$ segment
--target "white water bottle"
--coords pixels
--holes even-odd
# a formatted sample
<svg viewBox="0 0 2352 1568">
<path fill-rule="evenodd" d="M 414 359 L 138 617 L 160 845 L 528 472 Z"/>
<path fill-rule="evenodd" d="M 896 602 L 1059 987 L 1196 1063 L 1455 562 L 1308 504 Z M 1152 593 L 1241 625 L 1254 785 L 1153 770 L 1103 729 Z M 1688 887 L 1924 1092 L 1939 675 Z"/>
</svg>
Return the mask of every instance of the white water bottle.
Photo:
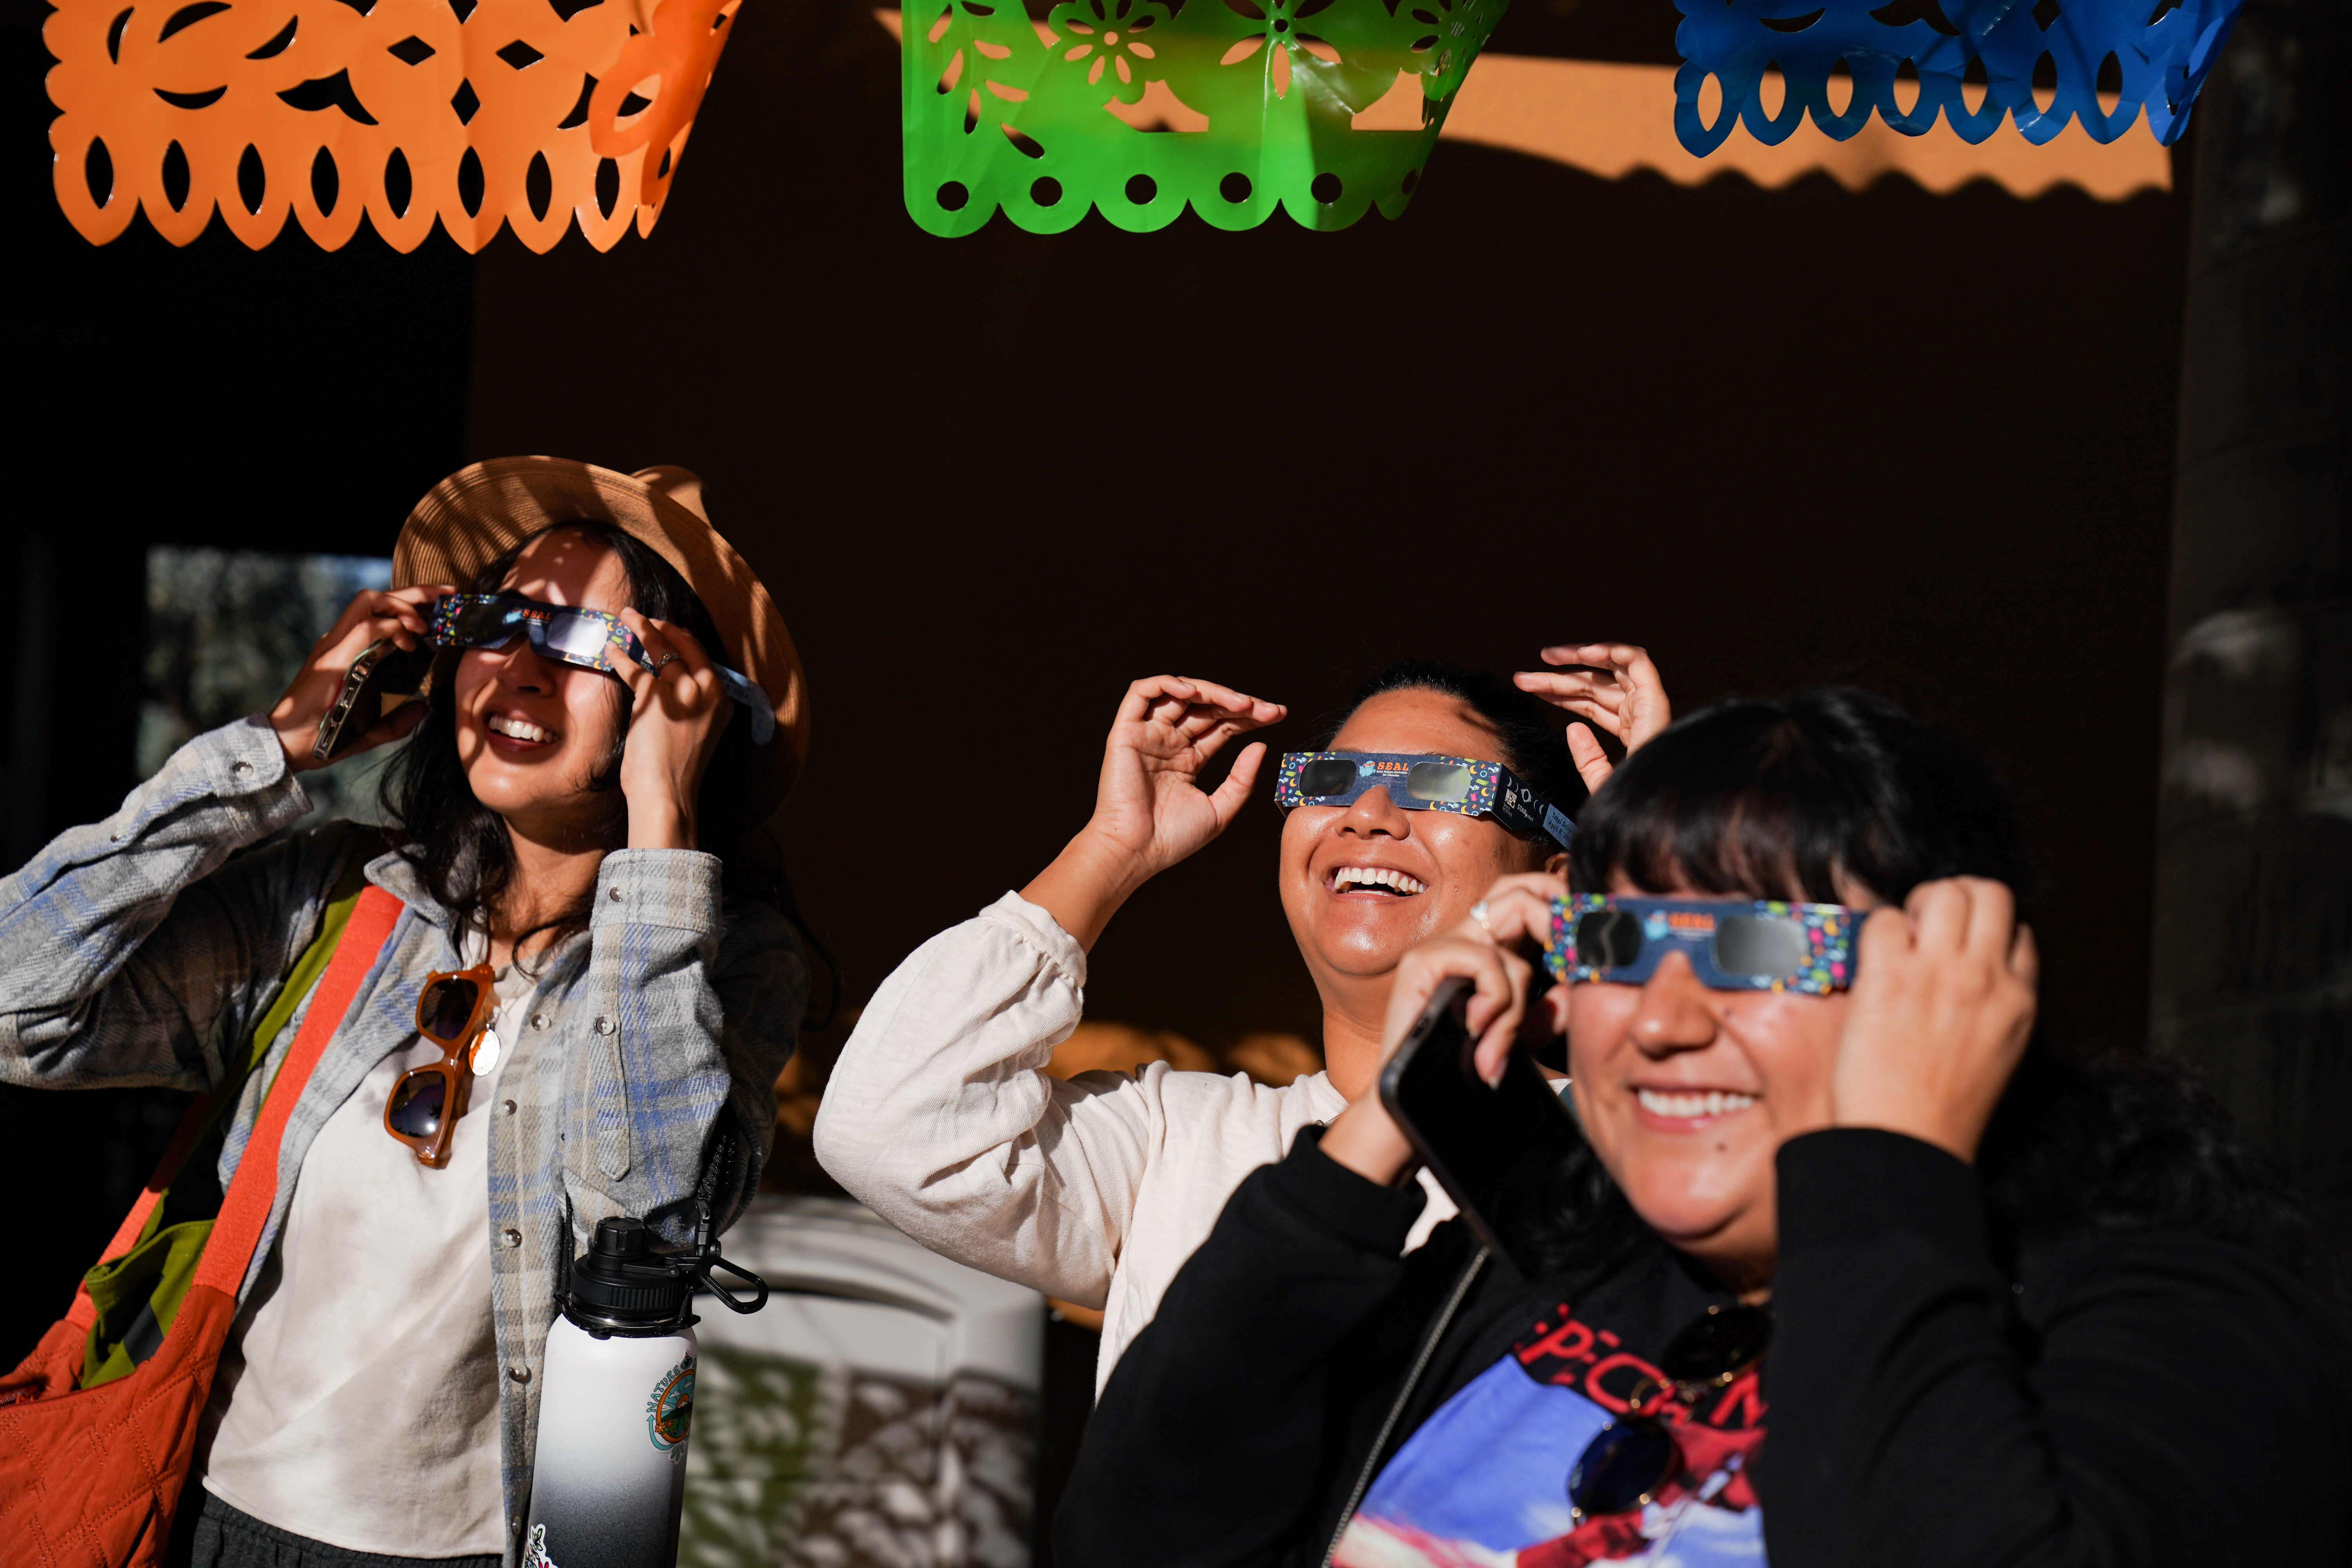
<svg viewBox="0 0 2352 1568">
<path fill-rule="evenodd" d="M 577 1258 L 546 1347 L 533 1481 L 524 1557 L 525 1568 L 672 1568 L 677 1555 L 698 1347 L 689 1308 L 698 1282 L 739 1313 L 758 1310 L 768 1296 L 765 1282 L 719 1258 L 705 1209 L 689 1254 L 656 1253 L 643 1221 L 626 1217 L 600 1220 L 587 1253 Z M 708 1280 L 713 1267 L 739 1276 L 756 1290 L 743 1301 Z"/>
</svg>

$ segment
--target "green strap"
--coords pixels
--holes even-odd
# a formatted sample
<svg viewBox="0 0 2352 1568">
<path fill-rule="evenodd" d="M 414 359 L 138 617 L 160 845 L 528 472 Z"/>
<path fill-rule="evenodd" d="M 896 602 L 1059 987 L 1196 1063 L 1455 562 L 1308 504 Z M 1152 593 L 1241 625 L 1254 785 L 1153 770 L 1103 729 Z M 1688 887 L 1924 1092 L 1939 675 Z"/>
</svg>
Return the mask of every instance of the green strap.
<svg viewBox="0 0 2352 1568">
<path fill-rule="evenodd" d="M 80 1388 L 92 1388 L 126 1375 L 159 1347 L 193 1281 L 214 1221 L 211 1217 L 173 1221 L 169 1189 L 152 1212 L 138 1241 L 123 1256 L 105 1260 L 86 1273 L 84 1283 L 98 1311 L 86 1345 Z M 206 1119 L 180 1169 L 170 1173 L 174 1185 L 192 1162 L 218 1156 L 215 1133 L 240 1099 L 245 1083 L 266 1059 L 297 1008 L 330 964 L 365 885 L 363 858 L 355 856 L 334 889 L 317 933 L 289 973 L 278 994 L 254 1031 L 247 1058 L 215 1089 Z"/>
<path fill-rule="evenodd" d="M 288 974 L 286 982 L 255 1030 L 248 1058 L 236 1081 L 240 1089 L 244 1079 L 259 1067 L 291 1018 L 301 999 L 308 994 L 330 963 L 365 885 L 365 861 L 355 856 L 334 889 L 319 931 Z M 226 1095 L 221 1105 L 230 1103 Z"/>
</svg>

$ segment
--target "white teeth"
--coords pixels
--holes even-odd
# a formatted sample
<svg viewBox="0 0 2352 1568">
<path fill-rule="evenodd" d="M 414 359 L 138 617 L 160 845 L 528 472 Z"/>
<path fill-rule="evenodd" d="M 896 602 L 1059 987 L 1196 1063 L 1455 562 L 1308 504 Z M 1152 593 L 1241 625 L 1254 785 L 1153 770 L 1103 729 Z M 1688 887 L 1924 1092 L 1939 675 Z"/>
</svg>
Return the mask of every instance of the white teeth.
<svg viewBox="0 0 2352 1568">
<path fill-rule="evenodd" d="M 1668 1093 L 1648 1089 L 1637 1089 L 1637 1097 L 1642 1107 L 1657 1116 L 1687 1120 L 1736 1113 L 1755 1105 L 1757 1097 L 1735 1092 L 1711 1091 L 1701 1093 Z"/>
<path fill-rule="evenodd" d="M 1331 885 L 1334 894 L 1347 891 L 1352 887 L 1386 887 L 1401 894 L 1416 895 L 1425 891 L 1427 887 L 1418 879 L 1392 868 L 1363 867 L 1346 867 L 1332 875 Z"/>
<path fill-rule="evenodd" d="M 486 721 L 486 727 L 494 731 L 517 739 L 531 742 L 546 742 L 555 739 L 555 733 L 523 720 L 501 715 L 492 715 Z"/>
</svg>

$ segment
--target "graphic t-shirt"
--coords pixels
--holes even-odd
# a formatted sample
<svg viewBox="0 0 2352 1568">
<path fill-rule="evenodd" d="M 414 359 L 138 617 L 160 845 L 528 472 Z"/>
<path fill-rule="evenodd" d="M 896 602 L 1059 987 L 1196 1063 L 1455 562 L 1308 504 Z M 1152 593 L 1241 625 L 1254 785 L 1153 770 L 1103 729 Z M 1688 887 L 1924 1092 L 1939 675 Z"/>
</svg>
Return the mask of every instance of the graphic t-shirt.
<svg viewBox="0 0 2352 1568">
<path fill-rule="evenodd" d="M 1568 1474 L 1592 1438 L 1622 1413 L 1645 1376 L 1663 1385 L 1664 1375 L 1632 1344 L 1655 1354 L 1681 1322 L 1623 1333 L 1581 1320 L 1565 1302 L 1542 1315 L 1511 1350 L 1465 1386 L 1413 1433 L 1378 1477 L 1349 1525 L 1334 1560 L 1342 1568 L 1579 1568 L 1587 1563 L 1633 1562 L 1654 1568 L 1763 1563 L 1760 1510 L 1745 1468 L 1763 1440 L 1765 1407 L 1754 1370 L 1686 1407 L 1673 1399 L 1643 1407 L 1675 1426 L 1681 1468 L 1640 1511 L 1574 1521 L 1567 1493 Z"/>
</svg>

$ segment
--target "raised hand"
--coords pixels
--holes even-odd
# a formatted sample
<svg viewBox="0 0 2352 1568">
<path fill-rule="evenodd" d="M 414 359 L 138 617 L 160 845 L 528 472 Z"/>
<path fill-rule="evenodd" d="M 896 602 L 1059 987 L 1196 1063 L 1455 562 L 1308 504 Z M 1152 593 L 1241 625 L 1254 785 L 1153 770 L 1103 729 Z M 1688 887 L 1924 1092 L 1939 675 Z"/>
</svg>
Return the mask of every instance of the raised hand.
<svg viewBox="0 0 2352 1568">
<path fill-rule="evenodd" d="M 1548 646 L 1539 654 L 1547 664 L 1569 668 L 1518 673 L 1513 678 L 1518 687 L 1601 727 L 1618 739 L 1629 754 L 1672 722 L 1671 706 L 1659 673 L 1644 648 L 1624 643 Z M 1613 770 L 1596 737 L 1585 723 L 1571 722 L 1566 731 L 1569 747 L 1588 789 L 1598 790 Z"/>
<path fill-rule="evenodd" d="M 682 626 L 625 610 L 619 614 L 659 668 L 648 672 L 632 661 L 615 661 L 615 669 L 633 690 L 633 705 L 619 781 L 628 807 L 629 848 L 697 848 L 696 808 L 702 774 L 734 708 L 719 685 L 710 658 L 696 637 Z"/>
<path fill-rule="evenodd" d="M 1081 946 L 1091 947 L 1115 910 L 1144 881 L 1198 850 L 1223 830 L 1250 794 L 1266 751 L 1255 742 L 1238 752 L 1227 779 L 1213 792 L 1202 790 L 1199 779 L 1210 762 L 1235 735 L 1281 721 L 1287 709 L 1207 681 L 1166 676 L 1136 681 L 1124 696 L 1106 745 L 1095 812 L 1085 828 L 1023 894 L 1047 909 Z"/>
<path fill-rule="evenodd" d="M 1958 878 L 1927 882 L 1914 889 L 1903 909 L 1883 908 L 1868 916 L 1856 941 L 1856 973 L 1840 1035 L 1831 1087 L 1832 1121 L 1840 1125 L 1877 1127 L 1917 1137 L 1971 1163 L 1986 1125 L 2027 1044 L 2037 1011 L 2038 959 L 2031 929 L 2016 921 L 2012 894 L 2002 882 Z"/>
<path fill-rule="evenodd" d="M 318 640 L 287 689 L 269 712 L 268 721 L 287 754 L 289 771 L 298 773 L 326 765 L 313 756 L 319 724 L 336 700 L 352 664 L 373 643 L 388 638 L 403 652 L 417 647 L 426 630 L 425 610 L 435 599 L 457 591 L 448 584 L 421 584 L 390 591 L 367 590 L 356 595 L 331 629 Z M 373 722 L 335 759 L 339 761 L 405 735 L 424 715 L 425 704 L 412 702 Z"/>
</svg>

